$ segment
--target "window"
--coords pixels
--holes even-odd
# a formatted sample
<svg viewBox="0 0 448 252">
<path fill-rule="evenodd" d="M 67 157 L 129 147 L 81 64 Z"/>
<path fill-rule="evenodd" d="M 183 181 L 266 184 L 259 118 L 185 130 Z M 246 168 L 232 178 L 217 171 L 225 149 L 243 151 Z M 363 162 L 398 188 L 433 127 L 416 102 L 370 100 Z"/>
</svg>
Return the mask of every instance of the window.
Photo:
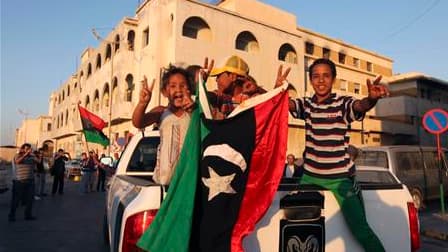
<svg viewBox="0 0 448 252">
<path fill-rule="evenodd" d="M 146 28 L 143 32 L 143 37 L 142 39 L 143 43 L 143 47 L 147 46 L 149 43 L 149 28 Z"/>
<path fill-rule="evenodd" d="M 285 62 L 293 64 L 297 64 L 297 55 L 295 50 L 290 44 L 286 43 L 280 47 L 278 55 L 278 59 Z"/>
<path fill-rule="evenodd" d="M 128 74 L 125 79 L 127 84 L 126 89 L 126 100 L 127 102 L 131 102 L 132 100 L 132 95 L 134 87 L 133 80 L 133 76 L 130 74 Z"/>
<path fill-rule="evenodd" d="M 322 51 L 323 53 L 323 58 L 328 59 L 330 59 L 330 49 L 326 48 L 321 49 L 324 51 Z"/>
<path fill-rule="evenodd" d="M 340 90 L 343 91 L 347 91 L 347 86 L 348 84 L 346 80 L 341 79 L 340 82 Z"/>
<path fill-rule="evenodd" d="M 127 172 L 153 172 L 156 164 L 157 147 L 158 147 L 160 141 L 160 137 L 146 137 L 141 139 L 131 156 L 130 162 L 127 168 Z"/>
<path fill-rule="evenodd" d="M 209 26 L 202 18 L 198 17 L 190 17 L 184 22 L 182 30 L 182 35 L 189 38 L 200 40 L 211 41 L 212 37 L 212 35 L 211 30 Z"/>
<path fill-rule="evenodd" d="M 117 103 L 118 101 L 117 102 L 118 94 L 118 82 L 116 77 L 113 78 L 112 93 L 112 98 L 113 102 Z"/>
<path fill-rule="evenodd" d="M 371 62 L 367 62 L 366 68 L 367 66 L 367 71 L 372 72 L 373 70 L 373 66 Z"/>
<path fill-rule="evenodd" d="M 244 31 L 239 34 L 236 39 L 235 46 L 236 49 L 248 52 L 258 52 L 259 50 L 259 46 L 258 42 L 255 37 L 252 33 L 248 31 Z"/>
<path fill-rule="evenodd" d="M 371 166 L 388 168 L 387 154 L 383 151 L 369 151 L 363 150 L 356 159 L 354 163 L 358 166 L 364 165 L 362 166 Z"/>
<path fill-rule="evenodd" d="M 115 52 L 117 52 L 120 46 L 120 36 L 117 34 L 115 37 Z"/>
<path fill-rule="evenodd" d="M 402 173 L 408 171 L 412 171 L 421 170 L 423 169 L 423 165 L 422 158 L 419 152 L 397 152 L 396 154 L 397 170 L 397 176 L 399 176 L 401 172 Z"/>
<path fill-rule="evenodd" d="M 305 45 L 305 50 L 306 54 L 313 54 L 314 52 L 314 44 L 309 42 L 306 42 Z"/>
<path fill-rule="evenodd" d="M 130 30 L 128 33 L 127 38 L 128 46 L 128 50 L 133 51 L 134 49 L 135 34 L 134 30 Z M 149 40 L 149 29 L 147 29 L 148 31 L 148 39 L 146 41 L 147 43 Z M 144 38 L 143 41 L 145 41 L 146 40 Z M 145 29 L 144 33 L 145 35 L 145 31 L 146 31 Z M 147 44 L 148 43 L 144 44 L 147 45 Z"/>
<path fill-rule="evenodd" d="M 109 43 L 106 48 L 106 52 L 105 61 L 110 59 L 111 57 L 112 51 L 111 46 Z"/>
<path fill-rule="evenodd" d="M 51 128 L 52 124 L 51 123 L 47 123 L 47 132 L 50 132 L 52 127 Z"/>
<path fill-rule="evenodd" d="M 70 95 L 70 84 L 67 88 L 67 97 L 71 96 Z M 74 84 L 76 85 L 76 83 Z M 75 87 L 76 87 L 77 86 L 75 86 Z"/>
<path fill-rule="evenodd" d="M 354 93 L 356 94 L 360 94 L 361 85 L 358 83 L 354 83 Z"/>
<path fill-rule="evenodd" d="M 343 53 L 339 53 L 338 55 L 338 59 L 339 63 L 344 64 L 345 64 L 346 59 L 346 55 Z"/>
<path fill-rule="evenodd" d="M 68 110 L 66 110 L 65 123 L 66 127 L 68 124 L 69 114 Z"/>
<path fill-rule="evenodd" d="M 87 77 L 89 77 L 92 73 L 92 68 L 91 63 L 88 64 L 87 73 Z"/>
<path fill-rule="evenodd" d="M 353 66 L 359 68 L 359 66 L 360 62 L 358 58 L 353 58 Z"/>
<path fill-rule="evenodd" d="M 103 102 L 102 107 L 108 108 L 109 106 L 110 101 L 109 100 L 109 85 L 110 84 L 106 83 L 104 88 L 102 100 Z"/>
<path fill-rule="evenodd" d="M 101 56 L 98 52 L 96 59 L 96 69 L 102 68 L 101 67 Z"/>
<path fill-rule="evenodd" d="M 95 112 L 99 112 L 100 108 L 99 95 L 99 91 L 97 90 L 95 90 L 93 104 L 93 109 Z"/>
<path fill-rule="evenodd" d="M 90 106 L 90 97 L 88 96 L 86 96 L 85 103 L 85 107 L 88 111 L 90 108 L 89 109 Z"/>
<path fill-rule="evenodd" d="M 65 99 L 65 91 L 63 89 L 62 94 L 62 101 L 66 100 Z"/>
</svg>

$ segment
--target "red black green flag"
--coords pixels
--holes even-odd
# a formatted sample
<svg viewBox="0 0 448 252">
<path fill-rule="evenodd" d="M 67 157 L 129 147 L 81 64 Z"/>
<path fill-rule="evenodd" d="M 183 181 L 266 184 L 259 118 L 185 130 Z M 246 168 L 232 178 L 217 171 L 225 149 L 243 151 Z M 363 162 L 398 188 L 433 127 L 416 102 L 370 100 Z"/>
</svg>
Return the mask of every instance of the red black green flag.
<svg viewBox="0 0 448 252">
<path fill-rule="evenodd" d="M 102 129 L 106 126 L 106 122 L 102 119 L 96 115 L 90 112 L 86 109 L 78 105 L 78 107 L 80 114 L 83 131 L 86 141 L 100 144 L 103 146 L 108 146 L 109 144 L 109 139 L 103 134 Z"/>
</svg>

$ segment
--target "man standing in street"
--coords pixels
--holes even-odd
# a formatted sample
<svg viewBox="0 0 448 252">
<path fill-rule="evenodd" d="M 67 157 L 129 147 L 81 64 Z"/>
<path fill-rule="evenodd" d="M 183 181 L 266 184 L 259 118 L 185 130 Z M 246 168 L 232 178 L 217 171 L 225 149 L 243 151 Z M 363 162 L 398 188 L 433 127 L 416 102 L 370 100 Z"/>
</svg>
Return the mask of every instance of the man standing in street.
<svg viewBox="0 0 448 252">
<path fill-rule="evenodd" d="M 32 153 L 32 149 L 30 144 L 26 143 L 21 146 L 18 154 L 14 158 L 13 163 L 14 161 L 13 181 L 12 196 L 10 212 L 8 218 L 9 222 L 14 222 L 16 219 L 16 210 L 19 204 L 22 200 L 25 205 L 25 220 L 33 220 L 37 219 L 32 215 L 32 208 L 34 197 L 34 170 L 38 161 L 36 157 Z"/>
<path fill-rule="evenodd" d="M 61 195 L 63 194 L 64 186 L 64 184 L 65 162 L 71 159 L 70 154 L 66 152 L 65 153 L 63 149 L 59 149 L 57 153 L 55 155 L 52 169 L 51 173 L 54 177 L 54 179 L 52 189 L 52 196 L 54 196 L 57 191 Z"/>
</svg>

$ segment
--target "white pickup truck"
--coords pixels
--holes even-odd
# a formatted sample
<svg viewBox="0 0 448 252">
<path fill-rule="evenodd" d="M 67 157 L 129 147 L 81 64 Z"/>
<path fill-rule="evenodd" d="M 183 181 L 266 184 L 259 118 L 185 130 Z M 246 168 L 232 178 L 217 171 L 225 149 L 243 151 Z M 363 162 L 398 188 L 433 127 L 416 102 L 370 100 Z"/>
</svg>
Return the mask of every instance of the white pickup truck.
<svg viewBox="0 0 448 252">
<path fill-rule="evenodd" d="M 251 252 L 264 251 L 268 252 L 277 251 L 283 252 L 306 251 L 363 251 L 350 232 L 347 226 L 337 203 L 331 192 L 314 186 L 298 186 L 296 178 L 283 178 L 273 202 L 267 212 L 257 225 L 256 230 L 243 240 L 245 251 Z M 152 180 L 153 171 L 156 161 L 156 154 L 159 141 L 158 131 L 147 130 L 135 134 L 123 153 L 119 161 L 108 192 L 104 227 L 105 237 L 110 247 L 110 252 L 125 251 L 138 251 L 135 246 L 136 242 L 155 216 L 165 195 L 165 188 Z M 391 172 L 384 168 L 364 167 L 357 167 L 357 177 L 362 189 L 362 194 L 369 223 L 384 244 L 386 251 L 417 251 L 420 245 L 418 212 L 415 208 L 408 190 Z"/>
</svg>

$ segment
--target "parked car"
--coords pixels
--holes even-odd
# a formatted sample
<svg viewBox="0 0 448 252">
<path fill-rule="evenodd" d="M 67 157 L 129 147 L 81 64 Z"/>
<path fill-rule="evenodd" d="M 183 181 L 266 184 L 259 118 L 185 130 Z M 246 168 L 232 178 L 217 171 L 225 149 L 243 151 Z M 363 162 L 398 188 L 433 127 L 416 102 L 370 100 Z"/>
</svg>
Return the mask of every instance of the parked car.
<svg viewBox="0 0 448 252">
<path fill-rule="evenodd" d="M 300 244 L 312 238 L 314 247 L 305 251 L 363 251 L 362 247 L 357 243 L 346 224 L 334 195 L 329 191 L 316 186 L 309 186 L 299 185 L 296 178 L 283 178 L 272 204 L 264 216 L 258 223 L 254 231 L 244 239 L 244 251 L 303 251 L 292 249 L 288 250 L 289 245 Z M 104 220 L 104 236 L 111 252 L 132 251 L 137 251 L 136 242 L 149 225 L 157 213 L 161 203 L 166 195 L 165 186 L 155 183 L 152 179 L 156 159 L 157 147 L 159 143 L 159 132 L 147 129 L 134 135 L 122 154 L 108 192 Z M 367 167 L 359 166 L 357 175 L 362 191 L 367 216 L 369 224 L 384 244 L 386 251 L 416 251 L 420 246 L 418 214 L 408 190 L 389 170 L 383 167 Z"/>
<path fill-rule="evenodd" d="M 77 159 L 73 159 L 65 162 L 66 173 L 66 177 L 69 178 L 76 176 L 81 176 L 81 160 Z"/>
<path fill-rule="evenodd" d="M 432 199 L 436 199 L 440 198 L 440 180 L 443 180 L 444 194 L 446 197 L 448 193 L 447 159 L 448 149 L 442 149 L 442 159 L 439 163 L 437 147 L 430 147 L 407 145 L 397 145 L 395 146 L 362 147 L 361 152 L 355 161 L 356 165 L 364 165 L 380 167 L 384 167 L 388 169 L 397 176 L 400 181 L 408 187 L 417 208 L 424 207 L 424 200 Z"/>
<path fill-rule="evenodd" d="M 8 183 L 10 182 L 10 178 L 8 176 L 8 169 L 7 171 L 8 166 L 4 160 L 0 160 L 0 194 L 5 192 L 8 191 Z"/>
</svg>

